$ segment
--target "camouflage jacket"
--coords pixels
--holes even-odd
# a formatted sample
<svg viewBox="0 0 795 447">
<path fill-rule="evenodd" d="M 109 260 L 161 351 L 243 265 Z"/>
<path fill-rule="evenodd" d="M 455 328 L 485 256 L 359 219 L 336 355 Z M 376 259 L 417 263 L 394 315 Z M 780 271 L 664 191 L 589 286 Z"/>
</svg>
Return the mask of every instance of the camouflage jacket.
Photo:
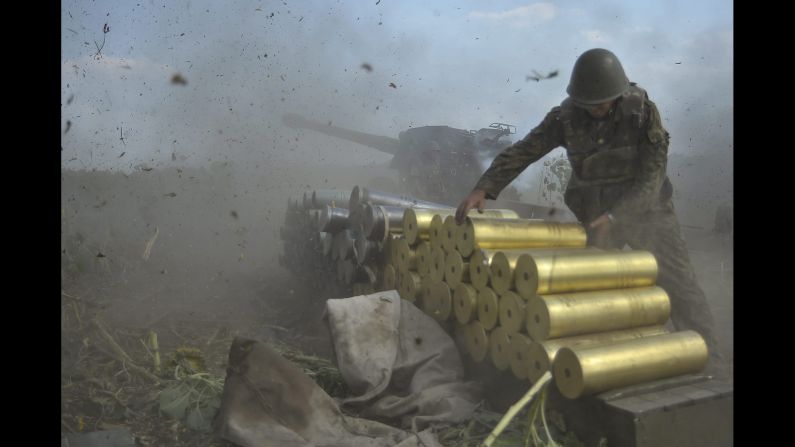
<svg viewBox="0 0 795 447">
<path fill-rule="evenodd" d="M 666 174 L 667 154 L 669 139 L 668 132 L 663 128 L 659 112 L 644 90 L 633 84 L 604 119 L 594 119 L 583 109 L 575 107 L 568 98 L 548 113 L 542 122 L 523 138 L 499 154 L 478 181 L 474 188 L 485 191 L 488 199 L 496 199 L 500 192 L 528 166 L 557 147 L 564 147 L 572 167 L 572 175 L 565 192 L 565 202 L 581 222 L 588 222 L 608 211 L 619 221 L 627 221 L 653 210 L 669 207 L 672 188 Z"/>
</svg>

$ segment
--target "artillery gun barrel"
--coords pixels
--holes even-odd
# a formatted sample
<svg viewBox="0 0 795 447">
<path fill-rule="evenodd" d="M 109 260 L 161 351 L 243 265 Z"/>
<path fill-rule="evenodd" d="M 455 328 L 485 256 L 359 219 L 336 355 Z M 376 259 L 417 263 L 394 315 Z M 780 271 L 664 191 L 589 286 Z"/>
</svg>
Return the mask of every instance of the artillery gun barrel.
<svg viewBox="0 0 795 447">
<path fill-rule="evenodd" d="M 309 120 L 297 114 L 287 114 L 282 117 L 283 123 L 289 127 L 300 129 L 300 128 L 313 130 L 330 136 L 355 142 L 378 150 L 393 155 L 397 153 L 401 150 L 401 144 L 399 139 L 376 135 L 343 128 L 334 126 L 330 123 L 322 123 Z"/>
</svg>

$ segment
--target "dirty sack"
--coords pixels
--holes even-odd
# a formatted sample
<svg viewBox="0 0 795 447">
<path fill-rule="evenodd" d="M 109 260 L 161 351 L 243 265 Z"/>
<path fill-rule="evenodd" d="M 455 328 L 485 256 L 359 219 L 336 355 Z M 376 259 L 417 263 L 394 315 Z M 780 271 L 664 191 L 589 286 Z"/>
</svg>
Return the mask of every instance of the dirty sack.
<svg viewBox="0 0 795 447">
<path fill-rule="evenodd" d="M 340 400 L 344 409 L 357 412 L 358 416 L 386 420 L 398 420 L 402 426 L 415 432 L 436 424 L 453 424 L 469 419 L 482 399 L 482 387 L 475 381 L 464 381 L 464 370 L 459 352 L 453 340 L 436 321 L 408 301 L 402 300 L 395 290 L 349 298 L 327 300 L 326 319 L 330 330 L 337 365 L 344 380 L 355 397 Z"/>
<path fill-rule="evenodd" d="M 339 368 L 344 380 L 357 396 L 342 400 L 342 405 L 362 416 L 403 423 L 404 430 L 375 421 L 344 415 L 335 401 L 297 367 L 279 355 L 265 343 L 236 337 L 231 348 L 221 407 L 216 420 L 219 436 L 240 446 L 338 446 L 361 447 L 369 446 L 436 447 L 440 445 L 432 431 L 432 425 L 454 423 L 469 419 L 481 398 L 481 389 L 475 382 L 463 382 L 463 366 L 453 341 L 435 321 L 411 304 L 400 299 L 395 290 L 368 295 L 327 301 L 326 315 Z"/>
<path fill-rule="evenodd" d="M 389 446 L 410 447 L 436 447 L 440 446 L 431 432 L 413 434 L 378 422 L 346 416 L 342 413 L 333 399 L 299 368 L 281 356 L 265 343 L 238 337 L 232 343 L 220 409 L 216 419 L 218 433 L 221 438 L 243 447 L 383 447 Z"/>
</svg>

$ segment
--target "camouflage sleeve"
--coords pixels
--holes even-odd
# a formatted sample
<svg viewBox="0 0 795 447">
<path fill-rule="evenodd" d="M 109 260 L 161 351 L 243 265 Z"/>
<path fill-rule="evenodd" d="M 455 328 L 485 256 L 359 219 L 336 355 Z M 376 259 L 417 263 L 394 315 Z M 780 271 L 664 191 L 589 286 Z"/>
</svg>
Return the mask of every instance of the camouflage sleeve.
<svg viewBox="0 0 795 447">
<path fill-rule="evenodd" d="M 489 167 L 480 178 L 473 189 L 479 189 L 486 192 L 486 198 L 495 200 L 503 189 L 512 181 L 528 166 L 559 146 L 563 144 L 562 129 L 559 119 L 560 107 L 554 107 L 546 116 L 543 121 L 521 140 L 503 150 L 493 161 Z"/>
<path fill-rule="evenodd" d="M 666 177 L 667 156 L 669 141 L 669 134 L 663 127 L 658 108 L 649 100 L 649 116 L 646 122 L 646 128 L 639 144 L 639 171 L 632 186 L 621 196 L 610 212 L 616 220 L 621 221 L 649 210 L 659 199 L 660 191 Z"/>
</svg>

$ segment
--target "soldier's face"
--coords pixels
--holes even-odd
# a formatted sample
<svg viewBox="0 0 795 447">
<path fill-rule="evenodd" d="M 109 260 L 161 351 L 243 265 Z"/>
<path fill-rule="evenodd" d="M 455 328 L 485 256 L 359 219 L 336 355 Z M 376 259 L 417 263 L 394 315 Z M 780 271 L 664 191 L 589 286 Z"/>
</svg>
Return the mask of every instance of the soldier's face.
<svg viewBox="0 0 795 447">
<path fill-rule="evenodd" d="M 610 101 L 586 108 L 589 114 L 594 118 L 603 118 L 608 114 L 616 100 L 615 99 Z"/>
</svg>

